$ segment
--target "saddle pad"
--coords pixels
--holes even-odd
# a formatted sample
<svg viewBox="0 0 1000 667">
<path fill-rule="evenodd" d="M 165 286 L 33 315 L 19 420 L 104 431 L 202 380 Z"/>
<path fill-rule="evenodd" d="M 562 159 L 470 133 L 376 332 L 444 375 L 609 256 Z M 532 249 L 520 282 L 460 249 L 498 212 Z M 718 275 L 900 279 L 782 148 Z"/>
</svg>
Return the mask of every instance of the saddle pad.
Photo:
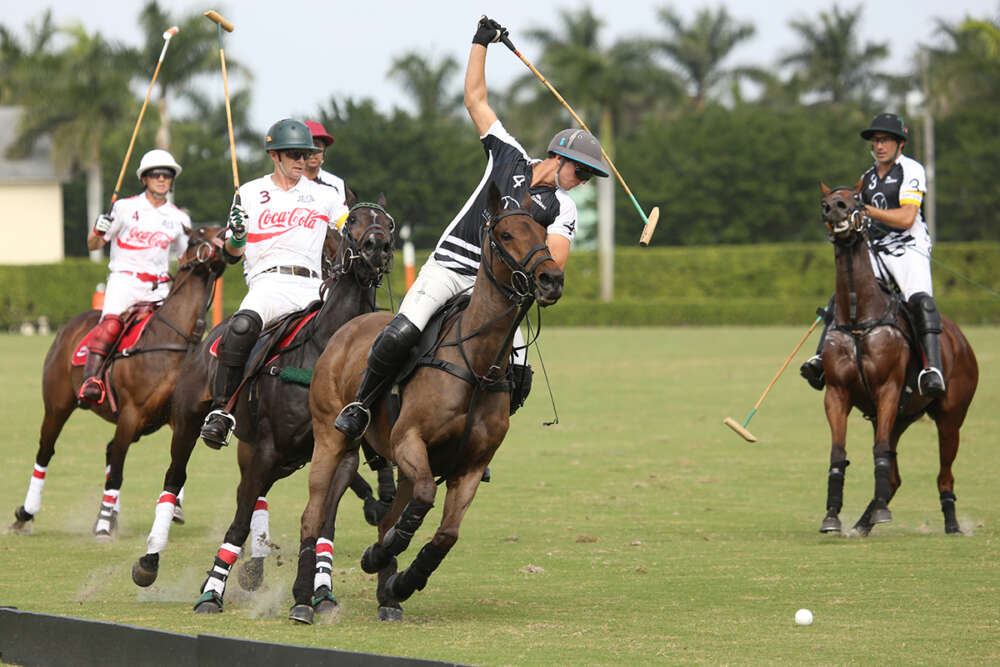
<svg viewBox="0 0 1000 667">
<path fill-rule="evenodd" d="M 125 332 L 120 338 L 113 352 L 125 352 L 131 349 L 135 345 L 154 313 L 150 312 L 133 321 Z M 72 359 L 72 366 L 84 366 L 89 350 L 88 345 L 89 341 L 94 332 L 92 328 L 81 341 L 75 350 Z"/>
<path fill-rule="evenodd" d="M 281 339 L 277 345 L 272 351 L 276 352 L 287 347 L 293 341 L 295 337 L 301 330 L 319 311 L 317 310 L 307 315 L 299 321 L 285 337 Z M 218 356 L 218 348 L 222 338 L 221 336 L 214 341 L 210 347 L 210 354 L 217 358 Z M 268 360 L 269 364 L 277 355 Z"/>
</svg>

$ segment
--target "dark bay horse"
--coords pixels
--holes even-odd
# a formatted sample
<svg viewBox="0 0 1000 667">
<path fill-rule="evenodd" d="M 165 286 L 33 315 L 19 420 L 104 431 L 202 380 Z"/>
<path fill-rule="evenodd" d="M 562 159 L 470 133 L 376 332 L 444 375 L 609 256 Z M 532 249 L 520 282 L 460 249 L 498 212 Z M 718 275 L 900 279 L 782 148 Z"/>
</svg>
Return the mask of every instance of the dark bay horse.
<svg viewBox="0 0 1000 667">
<path fill-rule="evenodd" d="M 90 408 L 104 419 L 116 424 L 115 435 L 106 448 L 106 477 L 100 511 L 93 531 L 99 541 L 110 540 L 116 532 L 120 491 L 123 480 L 123 465 L 130 445 L 144 435 L 155 432 L 168 421 L 171 395 L 186 353 L 198 343 L 204 330 L 203 316 L 210 302 L 215 279 L 223 273 L 225 265 L 216 228 L 202 227 L 191 233 L 188 249 L 179 260 L 177 277 L 168 295 L 146 324 L 138 340 L 129 348 L 127 357 L 118 352 L 111 354 L 114 397 Z M 77 407 L 76 392 L 83 379 L 83 369 L 73 364 L 74 354 L 83 339 L 99 320 L 101 311 L 91 310 L 74 317 L 59 330 L 44 362 L 42 390 L 45 410 L 34 471 L 25 505 L 16 508 L 13 530 L 24 531 L 40 508 L 46 469 L 54 455 L 55 443 L 67 419 Z"/>
<path fill-rule="evenodd" d="M 333 332 L 353 316 L 376 310 L 376 289 L 391 266 L 394 222 L 384 208 L 384 196 L 376 203 L 357 203 L 349 192 L 350 212 L 340 235 L 332 231 L 330 237 L 339 239 L 331 274 L 316 297 L 322 296 L 322 305 L 294 338 L 294 342 L 280 352 L 273 352 L 259 375 L 242 390 L 236 408 L 239 464 L 241 479 L 237 492 L 237 511 L 225 538 L 225 545 L 241 547 L 253 527 L 256 553 L 245 564 L 240 581 L 247 589 L 255 589 L 263 576 L 263 560 L 270 548 L 267 539 L 266 495 L 273 483 L 309 463 L 313 443 L 308 401 L 308 375 Z M 225 329 L 220 324 L 185 364 L 183 377 L 175 389 L 173 411 L 174 435 L 171 446 L 171 463 L 166 473 L 159 505 L 169 502 L 186 481 L 186 465 L 199 437 L 200 427 L 211 406 L 210 382 L 217 362 L 209 350 Z M 170 522 L 165 520 L 168 509 L 159 510 L 147 541 L 147 553 L 132 566 L 133 581 L 142 587 L 152 584 L 158 573 L 160 553 L 166 545 Z M 246 400 L 251 393 L 258 407 L 254 416 Z M 215 611 L 221 611 L 221 595 Z"/>
<path fill-rule="evenodd" d="M 959 433 L 978 383 L 978 368 L 974 352 L 959 328 L 947 318 L 942 318 L 943 330 L 940 337 L 946 393 L 939 399 L 927 398 L 911 388 L 916 374 L 922 367 L 919 348 L 905 320 L 902 300 L 877 280 L 870 259 L 868 224 L 860 199 L 861 181 L 854 187 L 829 188 L 823 185 L 822 214 L 835 248 L 836 286 L 834 301 L 834 323 L 828 332 L 822 357 L 826 381 L 825 408 L 832 436 L 826 515 L 821 524 L 820 532 L 839 532 L 845 471 L 849 463 L 846 457 L 847 416 L 854 406 L 873 422 L 874 434 L 875 495 L 854 527 L 859 534 L 867 536 L 875 524 L 889 522 L 892 518 L 888 505 L 901 483 L 896 455 L 899 438 L 910 424 L 926 413 L 937 423 L 940 469 L 937 480 L 946 533 L 961 533 L 955 511 L 954 479 L 950 469 L 959 449 Z"/>
<path fill-rule="evenodd" d="M 364 572 L 378 574 L 379 618 L 389 620 L 402 619 L 400 603 L 422 588 L 458 538 L 459 527 L 489 463 L 508 431 L 510 389 L 507 370 L 513 332 L 534 300 L 545 307 L 557 301 L 562 292 L 564 274 L 548 252 L 544 229 L 524 210 L 502 210 L 498 191 L 490 184 L 491 219 L 484 223 L 481 247 L 482 260 L 467 308 L 442 327 L 431 368 L 422 363 L 402 388 L 401 412 L 393 425 L 389 422 L 385 398 L 374 406 L 365 439 L 382 456 L 398 464 L 399 486 L 393 505 L 379 526 L 379 540 L 367 549 L 361 561 Z M 310 399 L 316 443 L 309 478 L 309 500 L 303 514 L 297 578 L 293 588 L 295 603 L 289 618 L 311 624 L 315 612 L 331 611 L 338 606 L 331 592 L 330 574 L 337 497 L 343 490 L 342 462 L 357 448 L 333 424 L 344 404 L 354 400 L 373 341 L 392 317 L 387 313 L 374 313 L 354 319 L 336 332 L 316 366 Z M 396 575 L 396 556 L 403 552 L 435 501 L 435 475 L 447 483 L 442 520 L 431 541 L 422 547 L 411 567 Z"/>
</svg>

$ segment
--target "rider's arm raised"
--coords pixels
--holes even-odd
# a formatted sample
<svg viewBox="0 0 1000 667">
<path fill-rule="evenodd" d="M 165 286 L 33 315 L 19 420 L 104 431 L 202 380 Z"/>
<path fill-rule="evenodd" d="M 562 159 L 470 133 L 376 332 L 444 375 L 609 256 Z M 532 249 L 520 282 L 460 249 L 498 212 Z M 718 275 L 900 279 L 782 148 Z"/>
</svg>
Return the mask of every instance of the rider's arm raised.
<svg viewBox="0 0 1000 667">
<path fill-rule="evenodd" d="M 488 106 L 487 91 L 485 79 L 485 63 L 487 51 L 487 47 L 477 44 L 472 44 L 465 79 L 464 102 L 468 112 L 480 136 L 485 136 L 490 127 L 497 119 L 495 112 Z"/>
</svg>

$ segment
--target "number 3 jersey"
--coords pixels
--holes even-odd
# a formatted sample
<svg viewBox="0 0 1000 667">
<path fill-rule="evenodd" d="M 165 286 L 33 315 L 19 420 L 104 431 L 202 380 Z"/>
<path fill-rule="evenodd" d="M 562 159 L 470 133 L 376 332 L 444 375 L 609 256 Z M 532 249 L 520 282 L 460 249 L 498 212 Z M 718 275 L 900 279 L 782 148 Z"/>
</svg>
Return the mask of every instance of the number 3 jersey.
<svg viewBox="0 0 1000 667">
<path fill-rule="evenodd" d="M 885 210 L 898 208 L 905 204 L 917 205 L 918 209 L 913 225 L 907 230 L 899 230 L 891 228 L 886 225 L 881 226 L 884 236 L 873 241 L 875 245 L 887 251 L 899 251 L 902 246 L 916 241 L 919 246 L 929 248 L 930 244 L 929 234 L 922 216 L 921 206 L 924 194 L 927 191 L 925 169 L 918 161 L 901 154 L 883 178 L 879 178 L 875 164 L 862 177 L 862 200 L 865 205 Z"/>
<path fill-rule="evenodd" d="M 535 220 L 546 227 L 547 233 L 564 236 L 572 242 L 576 232 L 577 212 L 575 203 L 564 190 L 549 186 L 531 186 L 533 165 L 541 161 L 531 159 L 516 139 L 509 133 L 498 119 L 481 139 L 487 158 L 486 170 L 479 184 L 457 215 L 446 228 L 433 252 L 433 258 L 439 265 L 462 275 L 475 276 L 480 264 L 480 234 L 485 222 L 490 216 L 488 204 L 488 184 L 492 181 L 501 193 L 501 205 L 503 209 L 519 209 L 525 193 L 531 191 L 530 213 Z"/>
<path fill-rule="evenodd" d="M 189 216 L 173 204 L 167 202 L 155 208 L 144 192 L 132 197 L 116 201 L 111 211 L 112 225 L 102 238 L 110 244 L 110 257 L 109 268 L 110 272 L 123 271 L 160 275 L 168 273 L 170 253 L 180 256 L 187 248 L 191 221 Z"/>
<path fill-rule="evenodd" d="M 270 268 L 283 265 L 305 267 L 321 275 L 322 250 L 329 224 L 336 221 L 336 215 L 341 208 L 334 189 L 315 183 L 304 176 L 287 192 L 276 185 L 270 174 L 249 182 L 240 187 L 241 202 L 248 215 L 248 223 L 244 270 L 247 280 Z"/>
</svg>

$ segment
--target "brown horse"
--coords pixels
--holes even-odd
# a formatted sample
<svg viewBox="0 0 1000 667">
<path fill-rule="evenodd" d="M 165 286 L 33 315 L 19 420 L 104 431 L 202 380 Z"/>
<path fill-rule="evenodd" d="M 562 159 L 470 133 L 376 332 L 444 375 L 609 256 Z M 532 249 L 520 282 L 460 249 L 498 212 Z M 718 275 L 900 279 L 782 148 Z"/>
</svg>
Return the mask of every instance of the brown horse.
<svg viewBox="0 0 1000 667">
<path fill-rule="evenodd" d="M 142 436 L 156 431 L 168 421 L 171 395 L 186 353 L 198 343 L 204 329 L 203 316 L 210 302 L 215 281 L 226 268 L 216 228 L 201 227 L 191 233 L 188 249 L 179 260 L 178 275 L 168 295 L 146 324 L 137 342 L 126 353 L 114 353 L 109 377 L 113 377 L 114 395 L 91 409 L 105 420 L 116 424 L 115 433 L 105 452 L 107 470 L 101 507 L 93 532 L 99 541 L 110 540 L 116 531 L 120 490 L 123 480 L 123 464 L 130 445 Z M 76 392 L 83 379 L 83 369 L 73 364 L 74 353 L 86 335 L 98 322 L 101 311 L 91 310 L 76 316 L 60 329 L 45 359 L 42 385 L 45 411 L 33 475 L 25 503 L 14 511 L 16 520 L 11 529 L 24 532 L 39 509 L 46 470 L 54 454 L 55 443 L 66 421 L 77 406 Z"/>
<path fill-rule="evenodd" d="M 870 259 L 868 219 L 860 202 L 861 181 L 854 187 L 829 188 L 823 185 L 822 215 L 834 245 L 836 268 L 833 326 L 829 329 L 822 356 L 826 381 L 825 408 L 832 436 L 826 515 L 821 524 L 820 532 L 839 532 L 845 471 L 849 463 L 846 457 L 847 416 L 853 407 L 859 408 L 874 426 L 875 496 L 854 527 L 859 534 L 867 535 L 875 524 L 892 521 L 888 505 L 901 483 L 896 455 L 899 438 L 909 425 L 926 413 L 936 422 L 939 442 L 940 469 L 937 481 L 946 533 L 961 533 L 955 511 L 954 479 L 951 470 L 959 445 L 959 432 L 978 383 L 978 367 L 972 348 L 958 327 L 945 317 L 940 338 L 946 393 L 939 399 L 928 398 L 913 390 L 914 380 L 921 367 L 919 346 L 910 333 L 902 300 L 877 280 Z"/>
<path fill-rule="evenodd" d="M 490 219 L 484 223 L 480 267 L 466 310 L 443 324 L 432 359 L 422 361 L 402 389 L 401 411 L 394 424 L 390 424 L 385 399 L 375 405 L 365 439 L 378 453 L 398 464 L 399 485 L 395 501 L 379 527 L 379 541 L 367 548 L 361 562 L 365 573 L 378 572 L 379 618 L 397 620 L 403 618 L 400 603 L 425 586 L 426 581 L 458 539 L 459 526 L 474 497 L 483 473 L 508 431 L 510 386 L 506 379 L 513 332 L 535 299 L 544 307 L 557 301 L 562 292 L 563 274 L 547 250 L 544 228 L 534 221 L 526 210 L 502 210 L 498 190 L 490 185 Z M 296 603 L 289 616 L 294 620 L 311 624 L 315 610 L 322 612 L 336 607 L 329 585 L 336 500 L 324 517 L 324 510 L 342 487 L 331 488 L 332 477 L 345 478 L 338 467 L 357 448 L 333 424 L 343 405 L 354 400 L 373 341 L 392 317 L 386 312 L 357 317 L 335 333 L 317 364 L 309 399 L 316 443 L 309 478 L 309 500 L 303 514 L 298 574 L 293 590 Z M 435 500 L 435 475 L 447 484 L 442 521 L 430 542 L 423 546 L 411 567 L 396 575 L 396 556 L 404 551 Z"/>
</svg>

